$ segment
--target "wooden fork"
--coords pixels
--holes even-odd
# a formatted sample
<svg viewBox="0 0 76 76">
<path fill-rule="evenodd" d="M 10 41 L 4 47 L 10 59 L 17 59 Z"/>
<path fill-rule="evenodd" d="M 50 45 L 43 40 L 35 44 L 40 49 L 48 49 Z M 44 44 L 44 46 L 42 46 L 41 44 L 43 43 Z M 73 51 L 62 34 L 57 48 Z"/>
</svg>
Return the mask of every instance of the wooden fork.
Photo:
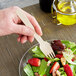
<svg viewBox="0 0 76 76">
<path fill-rule="evenodd" d="M 45 55 L 47 57 L 54 58 L 55 56 L 54 51 L 53 51 L 51 46 L 50 43 L 49 44 L 46 40 L 45 42 L 35 31 L 34 37 L 38 42 L 40 45 L 39 45 L 41 50 Z M 26 26 L 28 26 L 33 29 L 34 29 L 34 28 L 27 17 L 23 12 L 23 10 L 19 9 L 17 9 L 16 13 L 18 16 Z"/>
</svg>

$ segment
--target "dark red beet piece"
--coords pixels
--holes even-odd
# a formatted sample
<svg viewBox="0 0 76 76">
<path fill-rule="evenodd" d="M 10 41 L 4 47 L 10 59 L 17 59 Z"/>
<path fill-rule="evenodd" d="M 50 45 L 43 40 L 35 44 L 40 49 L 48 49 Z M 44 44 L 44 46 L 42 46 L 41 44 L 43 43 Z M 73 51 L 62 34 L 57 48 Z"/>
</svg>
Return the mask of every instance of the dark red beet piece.
<svg viewBox="0 0 76 76">
<path fill-rule="evenodd" d="M 64 50 L 65 47 L 64 46 L 61 42 L 60 40 L 54 40 L 51 44 L 52 47 L 54 51 L 60 51 Z"/>
</svg>

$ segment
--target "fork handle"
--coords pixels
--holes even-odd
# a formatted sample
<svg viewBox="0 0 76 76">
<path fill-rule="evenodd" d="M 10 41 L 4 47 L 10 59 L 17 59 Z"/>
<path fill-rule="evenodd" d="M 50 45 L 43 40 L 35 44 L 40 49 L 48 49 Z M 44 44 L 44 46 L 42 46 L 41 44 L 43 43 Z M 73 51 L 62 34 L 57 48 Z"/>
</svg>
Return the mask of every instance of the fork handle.
<svg viewBox="0 0 76 76">
<path fill-rule="evenodd" d="M 34 36 L 36 40 L 37 40 L 39 44 L 43 43 L 44 41 L 41 36 L 40 36 L 36 33 L 35 32 Z"/>
<path fill-rule="evenodd" d="M 28 26 L 33 29 L 35 30 L 33 26 L 30 22 L 26 15 L 25 15 L 21 9 L 17 9 L 16 13 L 20 18 L 26 26 Z M 35 38 L 38 42 L 40 45 L 44 40 L 35 32 L 34 36 Z"/>
</svg>

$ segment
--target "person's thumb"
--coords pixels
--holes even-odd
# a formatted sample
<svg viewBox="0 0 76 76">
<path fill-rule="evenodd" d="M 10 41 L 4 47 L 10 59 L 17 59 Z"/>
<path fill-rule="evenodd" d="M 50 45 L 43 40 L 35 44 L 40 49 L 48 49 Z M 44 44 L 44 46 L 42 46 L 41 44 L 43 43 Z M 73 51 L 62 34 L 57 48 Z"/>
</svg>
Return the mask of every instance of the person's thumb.
<svg viewBox="0 0 76 76">
<path fill-rule="evenodd" d="M 14 32 L 15 33 L 16 33 L 28 36 L 33 36 L 35 32 L 34 31 L 34 30 L 29 27 L 28 27 L 24 25 L 15 25 L 13 30 Z"/>
</svg>

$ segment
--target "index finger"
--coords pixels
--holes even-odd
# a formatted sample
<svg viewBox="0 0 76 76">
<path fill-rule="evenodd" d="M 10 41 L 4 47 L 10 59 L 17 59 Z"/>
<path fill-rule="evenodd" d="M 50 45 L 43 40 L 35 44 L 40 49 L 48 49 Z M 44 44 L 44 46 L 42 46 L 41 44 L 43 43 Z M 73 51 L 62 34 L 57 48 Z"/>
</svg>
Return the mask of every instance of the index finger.
<svg viewBox="0 0 76 76">
<path fill-rule="evenodd" d="M 24 14 L 25 12 L 25 14 L 33 26 L 34 26 L 35 30 L 37 33 L 38 34 L 41 36 L 42 35 L 42 31 L 41 28 L 36 20 L 33 16 L 26 12 L 21 9 L 23 12 Z"/>
</svg>

